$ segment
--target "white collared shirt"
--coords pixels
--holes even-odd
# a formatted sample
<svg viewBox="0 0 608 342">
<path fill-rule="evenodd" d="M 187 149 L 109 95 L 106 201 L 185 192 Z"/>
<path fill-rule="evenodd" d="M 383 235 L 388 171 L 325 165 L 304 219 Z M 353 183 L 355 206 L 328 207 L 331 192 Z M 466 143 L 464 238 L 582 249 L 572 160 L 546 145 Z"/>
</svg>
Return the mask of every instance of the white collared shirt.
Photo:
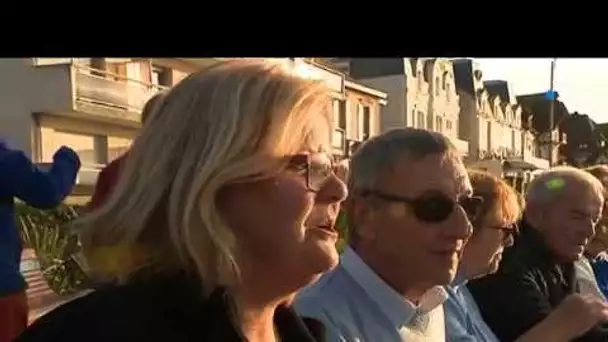
<svg viewBox="0 0 608 342">
<path fill-rule="evenodd" d="M 445 289 L 439 286 L 433 288 L 423 295 L 418 306 L 406 300 L 387 284 L 364 263 L 352 249 L 347 248 L 341 257 L 340 265 L 324 276 L 316 283 L 302 291 L 296 300 L 295 308 L 301 315 L 319 319 L 327 325 L 329 341 L 368 342 L 414 341 L 439 342 L 445 341 L 445 329 L 443 303 L 447 297 Z"/>
<path fill-rule="evenodd" d="M 586 257 L 582 257 L 582 258 L 574 262 L 575 274 L 576 281 L 579 292 L 583 294 L 589 294 L 605 301 L 607 301 L 598 284 L 593 269 L 589 261 Z"/>
</svg>

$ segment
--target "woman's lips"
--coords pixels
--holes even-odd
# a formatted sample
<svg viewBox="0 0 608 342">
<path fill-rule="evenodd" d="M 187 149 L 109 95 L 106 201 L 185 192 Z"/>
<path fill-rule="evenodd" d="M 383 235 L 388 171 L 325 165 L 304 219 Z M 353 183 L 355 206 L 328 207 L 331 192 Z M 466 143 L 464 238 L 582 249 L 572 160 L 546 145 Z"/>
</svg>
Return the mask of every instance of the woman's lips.
<svg viewBox="0 0 608 342">
<path fill-rule="evenodd" d="M 338 230 L 336 229 L 335 225 L 331 224 L 325 224 L 321 225 L 318 225 L 311 228 L 311 230 L 322 234 L 328 236 L 338 238 L 339 234 Z"/>
</svg>

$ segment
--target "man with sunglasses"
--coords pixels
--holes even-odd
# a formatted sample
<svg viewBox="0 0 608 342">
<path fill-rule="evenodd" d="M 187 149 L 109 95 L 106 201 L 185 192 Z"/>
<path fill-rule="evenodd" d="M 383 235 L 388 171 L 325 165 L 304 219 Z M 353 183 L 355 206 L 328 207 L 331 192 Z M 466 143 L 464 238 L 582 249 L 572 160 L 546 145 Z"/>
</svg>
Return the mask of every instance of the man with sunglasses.
<svg viewBox="0 0 608 342">
<path fill-rule="evenodd" d="M 348 182 L 350 196 L 346 205 L 349 227 L 349 244 L 342 256 L 339 266 L 301 294 L 295 305 L 302 315 L 318 318 L 327 323 L 329 341 L 444 341 L 445 327 L 442 304 L 447 296 L 442 286 L 448 284 L 453 280 L 464 244 L 472 232 L 468 216 L 474 215 L 480 203 L 480 199 L 471 197 L 472 192 L 467 173 L 452 144 L 441 134 L 419 129 L 408 128 L 394 130 L 366 141 L 352 157 Z"/>
<path fill-rule="evenodd" d="M 601 183 L 591 175 L 581 170 L 569 167 L 558 167 L 543 173 L 533 180 L 526 195 L 526 206 L 523 220 L 519 223 L 520 233 L 513 246 L 505 251 L 500 268 L 496 273 L 471 282 L 468 286 L 485 321 L 500 341 L 514 341 L 532 327 L 543 321 L 553 321 L 551 334 L 568 338 L 556 339 L 545 336 L 542 341 L 568 341 L 572 340 L 588 342 L 608 341 L 608 331 L 605 327 L 596 325 L 608 320 L 608 306 L 605 301 L 591 295 L 579 295 L 580 289 L 577 282 L 575 263 L 580 259 L 601 215 L 604 200 Z"/>
</svg>

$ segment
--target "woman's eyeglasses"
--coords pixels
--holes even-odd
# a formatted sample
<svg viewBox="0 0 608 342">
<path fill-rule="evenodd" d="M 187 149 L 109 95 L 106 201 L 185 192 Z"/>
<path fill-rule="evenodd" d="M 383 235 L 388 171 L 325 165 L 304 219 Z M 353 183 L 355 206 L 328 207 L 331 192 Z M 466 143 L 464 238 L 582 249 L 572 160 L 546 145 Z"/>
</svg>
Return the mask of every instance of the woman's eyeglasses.
<svg viewBox="0 0 608 342">
<path fill-rule="evenodd" d="M 429 223 L 439 223 L 447 219 L 457 207 L 462 207 L 468 217 L 471 221 L 475 219 L 483 202 L 482 197 L 466 197 L 455 201 L 441 194 L 429 194 L 421 196 L 417 198 L 409 198 L 385 193 L 380 191 L 373 190 L 361 191 L 361 197 L 372 196 L 387 202 L 403 203 L 409 206 L 418 220 Z"/>
<path fill-rule="evenodd" d="M 288 162 L 287 168 L 297 173 L 305 174 L 307 189 L 312 192 L 319 192 L 323 186 L 332 175 L 334 175 L 334 164 L 332 159 L 328 155 L 321 153 L 314 154 L 298 154 L 291 157 Z"/>
</svg>

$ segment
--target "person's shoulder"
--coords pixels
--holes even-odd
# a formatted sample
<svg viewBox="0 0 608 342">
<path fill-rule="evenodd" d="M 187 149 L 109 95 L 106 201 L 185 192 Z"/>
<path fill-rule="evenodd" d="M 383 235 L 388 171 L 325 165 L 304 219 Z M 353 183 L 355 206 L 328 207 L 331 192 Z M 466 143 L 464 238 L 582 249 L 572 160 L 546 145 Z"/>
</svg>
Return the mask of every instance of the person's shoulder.
<svg viewBox="0 0 608 342">
<path fill-rule="evenodd" d="M 162 315 L 151 305 L 136 296 L 130 296 L 124 289 L 117 287 L 110 289 L 100 290 L 75 299 L 58 307 L 37 319 L 22 335 L 16 342 L 57 341 L 127 341 L 136 336 L 145 337 L 152 333 L 158 326 L 159 319 Z"/>
<path fill-rule="evenodd" d="M 100 178 L 102 175 L 105 176 L 114 177 L 120 170 L 122 167 L 124 163 L 125 157 L 126 159 L 126 154 L 120 156 L 112 161 L 102 169 L 100 173 Z"/>
</svg>

